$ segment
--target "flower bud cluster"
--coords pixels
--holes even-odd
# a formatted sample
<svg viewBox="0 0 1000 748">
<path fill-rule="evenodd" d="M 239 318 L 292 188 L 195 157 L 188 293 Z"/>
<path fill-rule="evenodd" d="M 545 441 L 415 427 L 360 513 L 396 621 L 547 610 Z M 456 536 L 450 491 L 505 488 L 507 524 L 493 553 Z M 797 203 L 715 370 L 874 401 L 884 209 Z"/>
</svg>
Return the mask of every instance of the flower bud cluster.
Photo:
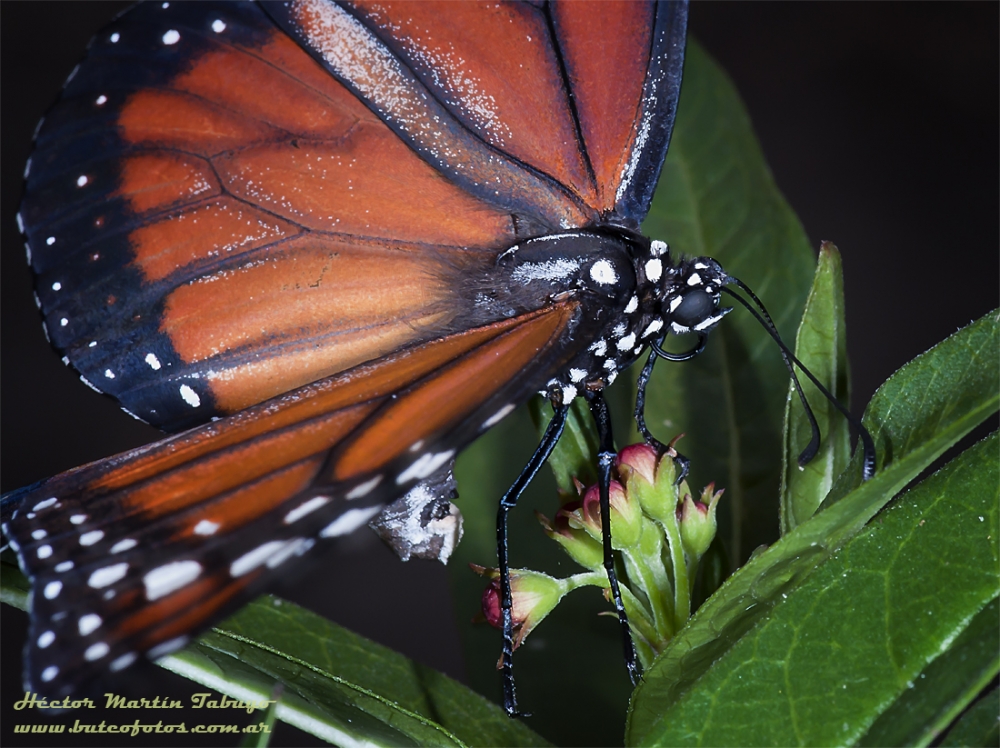
<svg viewBox="0 0 1000 748">
<path fill-rule="evenodd" d="M 716 536 L 716 508 L 722 493 L 711 484 L 695 499 L 686 481 L 677 482 L 678 473 L 672 443 L 664 455 L 644 443 L 623 448 L 616 460 L 616 474 L 609 487 L 611 543 L 623 563 L 625 574 L 618 577 L 640 659 L 645 667 L 690 616 L 692 591 L 698 565 Z M 570 557 L 587 571 L 560 580 L 539 572 L 520 570 L 511 571 L 512 611 L 516 646 L 549 614 L 567 592 L 582 586 L 599 586 L 609 595 L 604 563 L 599 485 L 586 487 L 576 481 L 576 491 L 551 520 L 536 513 L 547 535 L 558 543 Z M 483 597 L 483 613 L 490 623 L 501 628 L 500 586 L 496 571 L 473 567 L 492 580 Z"/>
</svg>

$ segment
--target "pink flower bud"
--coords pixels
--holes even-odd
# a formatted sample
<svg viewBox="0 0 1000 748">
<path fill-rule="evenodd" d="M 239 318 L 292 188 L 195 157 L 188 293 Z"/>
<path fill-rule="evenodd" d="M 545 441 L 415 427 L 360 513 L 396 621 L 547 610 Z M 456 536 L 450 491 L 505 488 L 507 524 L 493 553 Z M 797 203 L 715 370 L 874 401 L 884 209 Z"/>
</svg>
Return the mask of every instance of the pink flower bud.
<svg viewBox="0 0 1000 748">
<path fill-rule="evenodd" d="M 510 575 L 512 600 L 511 615 L 515 634 L 514 643 L 515 649 L 533 629 L 551 612 L 568 590 L 566 582 L 538 572 L 519 570 Z M 488 623 L 497 628 L 503 628 L 503 612 L 501 606 L 501 591 L 499 573 L 495 570 L 471 565 L 476 572 L 491 579 L 482 597 L 482 612 Z"/>
<path fill-rule="evenodd" d="M 502 624 L 502 613 L 500 605 L 500 586 L 499 579 L 494 579 L 484 591 L 482 597 L 482 612 L 487 622 L 495 628 L 501 628 Z"/>
<path fill-rule="evenodd" d="M 626 446 L 619 453 L 616 460 L 616 465 L 621 477 L 626 484 L 631 480 L 633 475 L 639 476 L 650 484 L 655 483 L 655 475 L 659 457 L 655 449 L 644 443 Z"/>
<path fill-rule="evenodd" d="M 629 548 L 637 543 L 641 533 L 642 519 L 642 511 L 638 503 L 630 498 L 624 486 L 617 481 L 610 481 L 609 498 L 613 547 L 620 549 Z M 571 528 L 578 527 L 583 529 L 593 538 L 599 542 L 602 538 L 601 531 L 602 527 L 600 509 L 600 489 L 595 485 L 587 489 L 578 508 L 566 515 Z M 567 505 L 564 510 L 569 509 L 571 505 Z"/>
</svg>

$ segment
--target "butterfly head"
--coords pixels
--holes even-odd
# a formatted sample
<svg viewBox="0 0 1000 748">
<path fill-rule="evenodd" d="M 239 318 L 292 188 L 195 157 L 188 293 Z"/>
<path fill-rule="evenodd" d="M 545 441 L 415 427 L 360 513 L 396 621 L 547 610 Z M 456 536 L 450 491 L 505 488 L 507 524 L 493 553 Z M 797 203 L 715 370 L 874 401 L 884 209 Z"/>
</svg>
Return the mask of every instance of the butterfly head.
<svg viewBox="0 0 1000 748">
<path fill-rule="evenodd" d="M 650 243 L 650 258 L 644 263 L 643 271 L 648 281 L 656 284 L 660 307 L 659 311 L 668 330 L 675 334 L 697 333 L 702 335 L 714 328 L 732 308 L 720 306 L 721 289 L 730 279 L 718 262 L 710 258 L 702 257 L 681 260 L 676 265 L 670 262 L 666 244 L 655 240 Z"/>
</svg>

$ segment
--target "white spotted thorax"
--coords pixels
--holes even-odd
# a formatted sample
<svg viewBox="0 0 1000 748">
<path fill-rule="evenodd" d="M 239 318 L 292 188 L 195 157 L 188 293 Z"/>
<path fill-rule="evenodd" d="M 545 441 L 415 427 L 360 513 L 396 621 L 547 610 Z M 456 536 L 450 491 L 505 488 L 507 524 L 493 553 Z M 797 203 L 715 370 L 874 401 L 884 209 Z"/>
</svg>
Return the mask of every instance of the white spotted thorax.
<svg viewBox="0 0 1000 748">
<path fill-rule="evenodd" d="M 666 334 L 707 334 L 728 312 L 729 308 L 720 308 L 720 290 L 729 278 L 719 264 L 710 258 L 672 260 L 667 243 L 629 235 L 613 249 L 589 254 L 581 252 L 575 258 L 561 257 L 534 264 L 539 269 L 533 272 L 529 261 L 511 274 L 517 278 L 540 278 L 544 270 L 558 265 L 564 270 L 563 287 L 572 285 L 567 281 L 576 278 L 575 293 L 582 294 L 588 291 L 602 295 L 617 302 L 603 329 L 590 346 L 557 377 L 549 379 L 541 393 L 556 402 L 567 404 L 586 391 L 599 391 L 614 382 L 619 373 L 633 363 L 652 342 L 661 342 Z"/>
</svg>

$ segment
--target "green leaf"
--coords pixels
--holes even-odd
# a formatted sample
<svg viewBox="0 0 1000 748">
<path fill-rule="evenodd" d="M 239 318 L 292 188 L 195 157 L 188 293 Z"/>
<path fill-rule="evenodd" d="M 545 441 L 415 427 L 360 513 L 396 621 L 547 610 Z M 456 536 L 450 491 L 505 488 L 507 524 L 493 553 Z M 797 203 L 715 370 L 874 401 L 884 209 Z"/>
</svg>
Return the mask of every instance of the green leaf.
<svg viewBox="0 0 1000 748">
<path fill-rule="evenodd" d="M 985 695 L 957 722 L 940 743 L 941 747 L 965 746 L 989 748 L 1000 744 L 1000 691 L 994 688 Z"/>
<path fill-rule="evenodd" d="M 923 746 L 931 744 L 995 677 L 1000 669 L 1000 643 L 996 634 L 1000 628 L 1000 601 L 995 599 L 976 615 L 968 626 L 940 657 L 934 660 L 913 683 L 913 688 L 906 691 L 882 714 L 858 743 L 862 746 L 912 745 Z"/>
<path fill-rule="evenodd" d="M 850 460 L 850 434 L 847 420 L 806 377 L 799 375 L 802 387 L 817 421 L 821 435 L 820 450 L 806 466 L 798 466 L 798 455 L 810 441 L 812 434 L 809 422 L 794 387 L 789 383 L 785 415 L 782 487 L 780 497 L 781 533 L 785 534 L 812 516 Z M 847 361 L 842 268 L 839 252 L 832 243 L 824 242 L 821 248 L 815 276 L 796 339 L 795 354 L 827 389 L 843 403 L 847 403 L 850 397 L 849 366 Z"/>
<path fill-rule="evenodd" d="M 507 718 L 503 711 L 447 677 L 278 598 L 264 596 L 200 638 L 194 646 L 160 661 L 167 668 L 240 700 L 267 700 L 277 682 L 285 688 L 277 708 L 277 717 L 334 744 L 411 745 L 541 745 L 545 742 L 522 723 Z"/>
<path fill-rule="evenodd" d="M 880 519 L 819 568 L 807 582 L 792 591 L 706 671 L 699 683 L 668 705 L 654 702 L 656 688 L 635 701 L 629 743 L 648 745 L 839 745 L 856 742 L 887 707 L 905 694 L 927 665 L 949 649 L 983 607 L 1000 594 L 1000 583 L 996 571 L 1000 555 L 1000 467 L 997 456 L 1000 441 L 994 433 L 902 497 Z"/>
<path fill-rule="evenodd" d="M 1000 401 L 1000 370 L 997 366 L 1000 311 L 994 310 L 907 364 L 879 388 L 865 412 L 863 420 L 875 441 L 879 469 L 884 470 L 935 443 L 950 447 L 967 432 L 967 421 L 980 422 L 985 415 L 995 412 Z M 822 506 L 826 507 L 839 501 L 861 482 L 861 456 L 858 452 L 849 467 L 839 478 Z"/>
<path fill-rule="evenodd" d="M 899 427 L 894 432 L 895 444 L 906 445 L 906 449 L 898 449 L 875 476 L 838 502 L 814 516 L 752 559 L 733 576 L 701 608 L 663 652 L 634 693 L 628 733 L 634 743 L 642 742 L 670 707 L 701 686 L 701 682 L 730 648 L 738 646 L 741 638 L 845 542 L 859 531 L 891 498 L 956 441 L 997 409 L 1000 393 L 996 361 L 999 356 L 997 315 L 992 313 L 955 334 L 901 369 L 877 393 L 868 410 L 890 416 Z M 906 392 L 905 402 L 920 404 L 912 413 L 893 412 L 891 398 L 899 397 L 900 383 L 922 388 Z M 922 443 L 910 437 L 910 433 L 922 435 Z"/>
<path fill-rule="evenodd" d="M 764 301 L 784 339 L 791 340 L 809 289 L 816 258 L 800 223 L 776 187 L 739 97 L 725 72 L 694 42 L 689 40 L 684 82 L 673 139 L 651 212 L 642 228 L 647 235 L 667 241 L 675 254 L 714 257 L 731 274 L 741 279 Z M 677 448 L 692 460 L 692 485 L 700 486 L 712 481 L 727 491 L 721 506 L 720 529 L 731 561 L 741 564 L 755 547 L 776 537 L 777 502 L 782 446 L 782 415 L 789 378 L 775 343 L 749 314 L 739 307 L 713 331 L 704 354 L 682 366 L 659 362 L 647 398 L 647 424 L 664 443 L 680 432 L 687 434 Z M 631 381 L 634 402 L 635 370 L 620 377 Z"/>
</svg>

